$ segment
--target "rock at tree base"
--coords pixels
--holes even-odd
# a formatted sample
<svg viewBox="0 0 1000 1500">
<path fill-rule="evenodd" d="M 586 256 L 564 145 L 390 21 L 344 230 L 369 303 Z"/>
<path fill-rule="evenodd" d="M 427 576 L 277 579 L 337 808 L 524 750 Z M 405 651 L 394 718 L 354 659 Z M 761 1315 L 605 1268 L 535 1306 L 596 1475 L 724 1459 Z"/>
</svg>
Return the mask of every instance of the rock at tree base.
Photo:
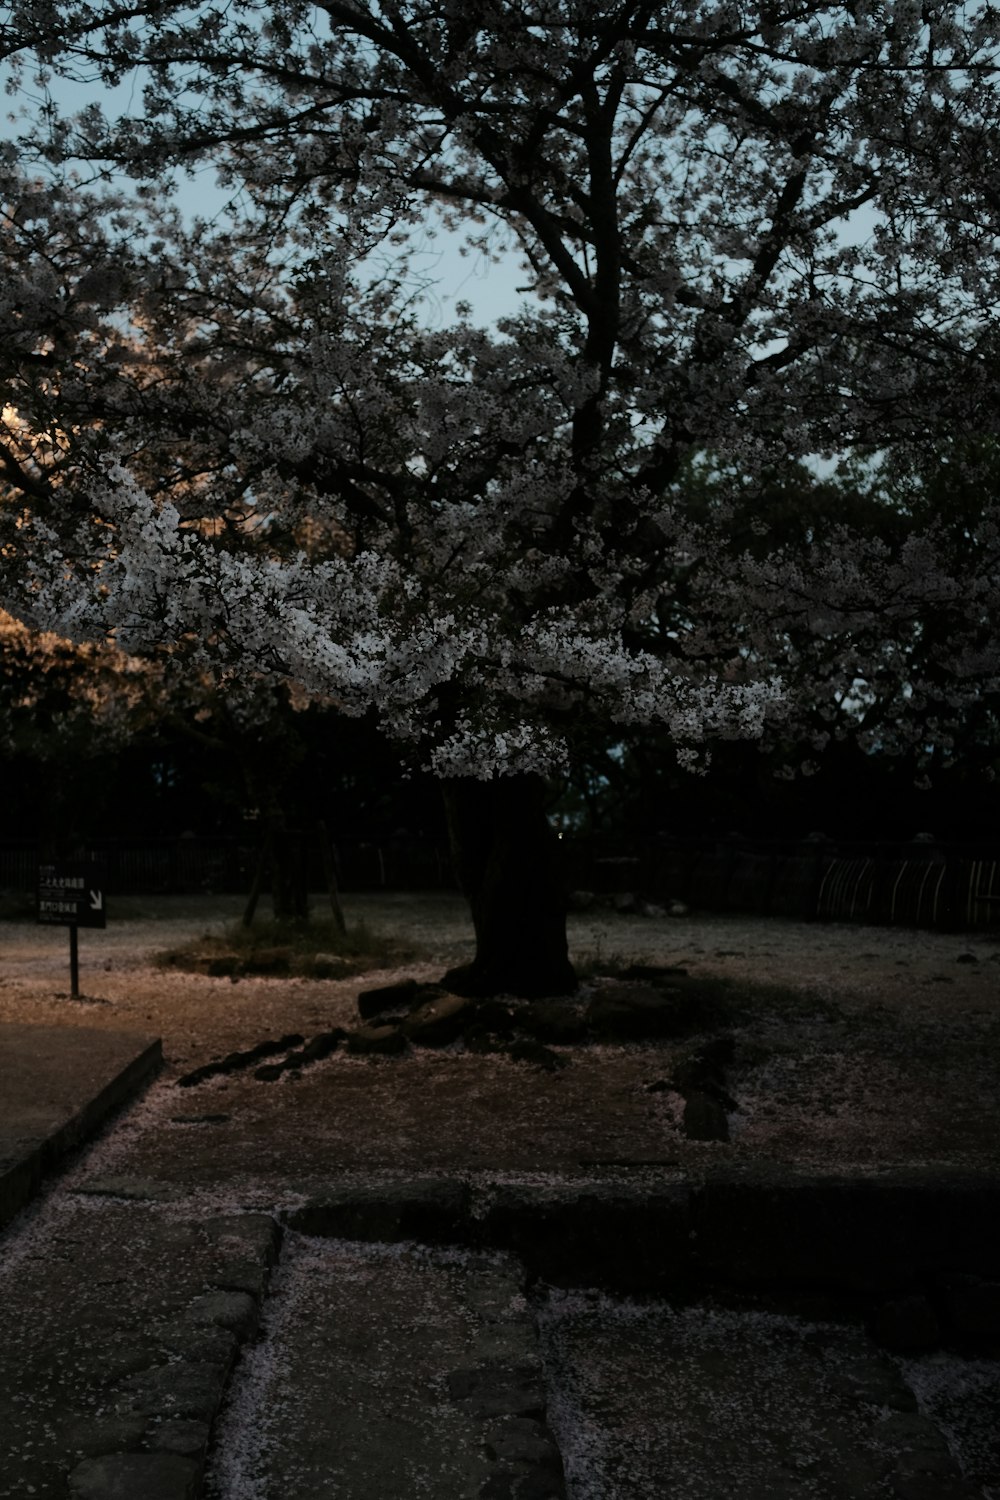
<svg viewBox="0 0 1000 1500">
<path fill-rule="evenodd" d="M 339 1027 L 335 1027 L 330 1030 L 316 1035 L 304 1046 L 296 1056 L 301 1063 L 306 1064 L 323 1059 L 330 1054 L 347 1035 L 346 1031 Z"/>
<path fill-rule="evenodd" d="M 478 1002 L 475 1009 L 475 1023 L 477 1028 L 500 1035 L 511 1035 L 520 1018 L 516 1018 L 512 1007 L 495 998 L 487 998 Z"/>
<path fill-rule="evenodd" d="M 555 996 L 575 994 L 579 986 L 575 971 L 566 960 L 536 969 L 525 968 L 516 972 L 500 972 L 484 968 L 475 962 L 459 966 L 446 972 L 439 982 L 440 987 L 451 993 L 472 998 L 485 998 L 506 995 L 532 1000 Z"/>
<path fill-rule="evenodd" d="M 403 1033 L 413 1042 L 421 1045 L 438 1046 L 446 1045 L 458 1039 L 466 1025 L 475 1015 L 474 1003 L 468 998 L 441 992 L 436 996 L 412 1011 L 402 1024 Z"/>
<path fill-rule="evenodd" d="M 410 1010 L 420 1003 L 420 992 L 423 987 L 413 978 L 391 985 L 361 991 L 356 999 L 359 1016 L 366 1021 L 394 1010 Z"/>
<path fill-rule="evenodd" d="M 568 1066 L 568 1060 L 537 1042 L 529 1039 L 512 1042 L 501 1050 L 515 1062 L 523 1062 L 540 1067 L 550 1072 L 556 1072 Z"/>
<path fill-rule="evenodd" d="M 330 1030 L 318 1034 L 300 1049 L 290 1052 L 288 1056 L 277 1064 L 266 1065 L 255 1070 L 254 1077 L 261 1081 L 275 1081 L 287 1071 L 295 1072 L 314 1062 L 322 1060 L 335 1050 L 341 1040 L 345 1039 L 349 1033 L 339 1027 L 335 1027 Z"/>
<path fill-rule="evenodd" d="M 238 1071 L 266 1057 L 276 1055 L 302 1045 L 304 1038 L 300 1033 L 292 1033 L 275 1040 L 266 1040 L 245 1051 L 235 1051 L 220 1060 L 213 1061 L 190 1072 L 177 1080 L 177 1086 L 190 1087 L 208 1078 L 221 1074 L 226 1074 Z"/>
<path fill-rule="evenodd" d="M 366 1026 L 348 1034 L 347 1041 L 347 1048 L 350 1053 L 364 1055 L 390 1055 L 404 1051 L 407 1045 L 406 1038 L 402 1030 L 395 1026 Z"/>
<path fill-rule="evenodd" d="M 522 1008 L 517 1015 L 517 1027 L 541 1042 L 568 1045 L 583 1041 L 587 1036 L 588 1024 L 581 1010 L 570 1002 L 557 1000 L 542 1000 Z"/>
</svg>

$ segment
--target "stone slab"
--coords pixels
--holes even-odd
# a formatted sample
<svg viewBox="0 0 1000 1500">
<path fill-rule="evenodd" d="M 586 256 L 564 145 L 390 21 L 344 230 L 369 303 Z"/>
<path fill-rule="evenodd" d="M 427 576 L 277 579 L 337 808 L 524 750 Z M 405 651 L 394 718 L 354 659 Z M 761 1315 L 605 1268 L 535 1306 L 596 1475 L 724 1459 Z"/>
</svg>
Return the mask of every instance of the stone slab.
<svg viewBox="0 0 1000 1500">
<path fill-rule="evenodd" d="M 1000 1175 L 952 1168 L 903 1168 L 857 1176 L 800 1172 L 778 1165 L 740 1169 L 723 1167 L 680 1181 L 668 1176 L 661 1186 L 623 1187 L 599 1183 L 504 1184 L 489 1194 L 473 1227 L 481 1242 L 514 1251 L 535 1274 L 560 1285 L 598 1285 L 616 1292 L 673 1295 L 681 1288 L 725 1286 L 765 1292 L 818 1292 L 874 1300 L 932 1289 L 962 1274 L 996 1280 L 1000 1257 Z M 983 1305 L 992 1293 L 990 1287 L 976 1295 Z"/>
<path fill-rule="evenodd" d="M 807 1500 L 913 1500 L 982 1500 L 979 1484 L 964 1474 L 939 1425 L 920 1411 L 913 1392 L 893 1361 L 872 1345 L 859 1328 L 704 1305 L 683 1308 L 569 1293 L 551 1296 L 541 1318 L 547 1369 L 553 1390 L 548 1414 L 562 1451 L 572 1500 L 632 1500 L 636 1497 L 682 1497 L 686 1500 Z"/>
<path fill-rule="evenodd" d="M 152 1454 L 138 1453 L 84 1460 L 71 1474 L 69 1480 L 69 1494 L 72 1500 L 136 1500 L 140 1496 L 145 1500 L 197 1500 L 199 1467 L 196 1461 L 171 1453 Z"/>
<path fill-rule="evenodd" d="M 502 1184 L 491 1196 L 473 1227 L 481 1242 L 518 1254 L 531 1275 L 562 1286 L 605 1286 L 636 1293 L 678 1288 L 690 1274 L 690 1189 L 686 1183 L 668 1183 L 659 1188 L 631 1188 L 616 1184 Z"/>
<path fill-rule="evenodd" d="M 0 1228 L 10 1221 L 38 1190 L 45 1175 L 69 1152 L 93 1135 L 109 1114 L 135 1095 L 162 1065 L 161 1040 L 133 1032 L 80 1027 L 9 1023 L 0 1025 Z"/>
<path fill-rule="evenodd" d="M 289 1233 L 257 1343 L 246 1351 L 215 1433 L 208 1477 L 208 1493 L 257 1496 L 259 1500 L 382 1500 L 422 1496 L 451 1500 L 566 1500 L 559 1455 L 545 1422 L 546 1390 L 533 1319 L 523 1291 L 523 1271 L 513 1261 L 469 1252 L 304 1237 Z"/>
</svg>

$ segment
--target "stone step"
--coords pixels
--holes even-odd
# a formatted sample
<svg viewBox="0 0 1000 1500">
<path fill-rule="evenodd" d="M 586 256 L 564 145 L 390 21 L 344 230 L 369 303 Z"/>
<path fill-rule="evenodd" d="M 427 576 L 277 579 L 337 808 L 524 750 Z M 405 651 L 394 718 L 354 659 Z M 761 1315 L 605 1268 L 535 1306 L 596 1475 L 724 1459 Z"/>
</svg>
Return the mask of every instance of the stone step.
<svg viewBox="0 0 1000 1500">
<path fill-rule="evenodd" d="M 265 1313 L 262 1339 L 242 1360 L 217 1430 L 205 1488 L 212 1500 L 306 1500 L 388 1500 L 426 1496 L 430 1500 L 496 1500 L 517 1495 L 543 1500 L 563 1500 L 560 1455 L 547 1429 L 544 1375 L 520 1266 L 500 1256 L 399 1244 L 317 1239 L 289 1232 Z"/>
<path fill-rule="evenodd" d="M 1000 1340 L 1000 1176 L 916 1168 L 852 1177 L 759 1167 L 749 1170 L 716 1169 L 691 1180 L 666 1173 L 647 1183 L 551 1178 L 493 1184 L 442 1177 L 333 1184 L 283 1216 L 289 1227 L 307 1234 L 362 1240 L 412 1240 L 500 1251 L 516 1256 L 532 1279 L 563 1286 L 597 1286 L 617 1294 L 691 1298 L 727 1287 L 780 1300 L 838 1303 L 867 1316 L 892 1349 L 929 1347 L 938 1342 L 959 1342 L 996 1353 Z"/>
</svg>

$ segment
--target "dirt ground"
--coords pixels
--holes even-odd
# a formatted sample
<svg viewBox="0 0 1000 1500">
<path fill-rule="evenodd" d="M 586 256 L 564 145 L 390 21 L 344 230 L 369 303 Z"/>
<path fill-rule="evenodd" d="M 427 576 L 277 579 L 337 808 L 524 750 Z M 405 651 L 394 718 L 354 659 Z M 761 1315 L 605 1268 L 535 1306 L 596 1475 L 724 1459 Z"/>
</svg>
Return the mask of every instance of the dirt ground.
<svg viewBox="0 0 1000 1500">
<path fill-rule="evenodd" d="M 198 1065 L 269 1037 L 357 1025 L 357 992 L 405 975 L 428 981 L 469 955 L 470 929 L 459 897 L 406 893 L 349 897 L 348 914 L 423 956 L 398 967 L 347 980 L 216 978 L 156 967 L 155 954 L 237 917 L 240 898 L 153 898 L 118 902 L 105 931 L 80 933 L 81 1001 L 69 1000 L 67 933 L 25 924 L 0 925 L 0 1019 L 130 1029 L 163 1037 L 165 1074 L 137 1110 L 130 1166 L 158 1179 L 254 1184 L 306 1192 L 331 1174 L 469 1170 L 481 1173 L 612 1172 L 621 1167 L 690 1170 L 707 1161 L 765 1159 L 809 1168 L 867 1170 L 912 1162 L 995 1167 L 1000 1127 L 1000 934 L 971 936 L 692 913 L 681 919 L 576 915 L 569 926 L 574 960 L 682 964 L 692 975 L 724 977 L 740 998 L 725 1027 L 736 1048 L 725 1082 L 734 1101 L 728 1142 L 687 1140 L 680 1127 L 683 1101 L 670 1084 L 680 1046 L 664 1043 L 557 1047 L 568 1065 L 555 1072 L 508 1059 L 466 1053 L 461 1042 L 391 1058 L 351 1057 L 343 1049 L 297 1074 L 264 1084 L 250 1070 L 181 1090 L 175 1079 Z M 587 979 L 587 995 L 615 980 Z"/>
</svg>

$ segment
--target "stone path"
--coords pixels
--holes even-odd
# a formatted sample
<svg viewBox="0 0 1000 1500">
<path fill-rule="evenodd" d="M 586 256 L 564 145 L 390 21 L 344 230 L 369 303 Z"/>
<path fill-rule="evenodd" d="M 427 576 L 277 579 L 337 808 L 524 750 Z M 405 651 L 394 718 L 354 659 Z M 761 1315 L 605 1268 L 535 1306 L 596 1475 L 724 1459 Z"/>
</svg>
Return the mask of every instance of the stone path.
<svg viewBox="0 0 1000 1500">
<path fill-rule="evenodd" d="M 684 1307 L 536 1284 L 512 1254 L 441 1243 L 468 1197 L 455 1187 L 396 1186 L 329 1192 L 315 1205 L 287 1211 L 283 1243 L 277 1216 L 260 1212 L 212 1213 L 205 1200 L 122 1173 L 101 1178 L 75 1173 L 18 1222 L 0 1276 L 6 1335 L 0 1346 L 0 1497 L 90 1500 L 305 1500 L 661 1500 L 980 1500 L 1000 1494 L 1000 1453 L 988 1413 L 1000 1400 L 1000 1363 L 893 1359 L 858 1327 L 700 1302 Z M 970 1368 L 981 1419 L 971 1442 L 955 1436 L 965 1409 Z M 955 1459 L 973 1453 L 964 1478 Z"/>
<path fill-rule="evenodd" d="M 356 1145 L 379 1169 L 328 1171 L 328 1185 L 279 1190 L 302 1151 L 302 1132 L 287 1132 L 257 1159 L 232 1107 L 236 1089 L 190 1100 L 165 1081 L 11 1223 L 0 1243 L 0 1498 L 12 1500 L 514 1500 L 1000 1500 L 999 1361 L 933 1354 L 891 1357 L 855 1323 L 835 1321 L 856 1299 L 871 1298 L 897 1346 L 939 1314 L 947 1343 L 1000 1334 L 1000 1284 L 993 1273 L 997 1183 L 975 1173 L 797 1177 L 795 1171 L 689 1173 L 649 1162 L 490 1178 L 474 1154 L 463 1170 L 425 1182 L 390 1176 L 372 1141 L 371 1108 Z M 109 1100 L 107 1075 L 83 1049 L 32 1087 L 28 1063 L 16 1075 L 21 1125 L 44 1094 L 49 1133 L 69 1144 L 101 1116 L 77 1090 L 88 1069 L 97 1095 Z M 793 1318 L 752 1305 L 776 1273 L 814 1307 Z M 218 1120 L 232 1132 L 233 1179 L 207 1145 Z M 45 1129 L 31 1134 L 7 1121 L 7 1136 L 40 1151 Z M 135 1081 L 158 1050 L 132 1040 Z M 536 1124 L 536 1156 L 545 1160 L 544 1115 Z"/>
<path fill-rule="evenodd" d="M 277 1226 L 267 1215 L 205 1216 L 195 1220 L 164 1205 L 143 1201 L 141 1183 L 130 1202 L 126 1183 L 117 1183 L 115 1195 L 54 1190 L 19 1226 L 0 1269 L 0 1301 L 5 1313 L 0 1352 L 0 1497 L 76 1497 L 80 1500 L 185 1500 L 197 1493 L 210 1432 L 239 1348 L 257 1326 L 268 1268 L 276 1256 Z"/>
</svg>

